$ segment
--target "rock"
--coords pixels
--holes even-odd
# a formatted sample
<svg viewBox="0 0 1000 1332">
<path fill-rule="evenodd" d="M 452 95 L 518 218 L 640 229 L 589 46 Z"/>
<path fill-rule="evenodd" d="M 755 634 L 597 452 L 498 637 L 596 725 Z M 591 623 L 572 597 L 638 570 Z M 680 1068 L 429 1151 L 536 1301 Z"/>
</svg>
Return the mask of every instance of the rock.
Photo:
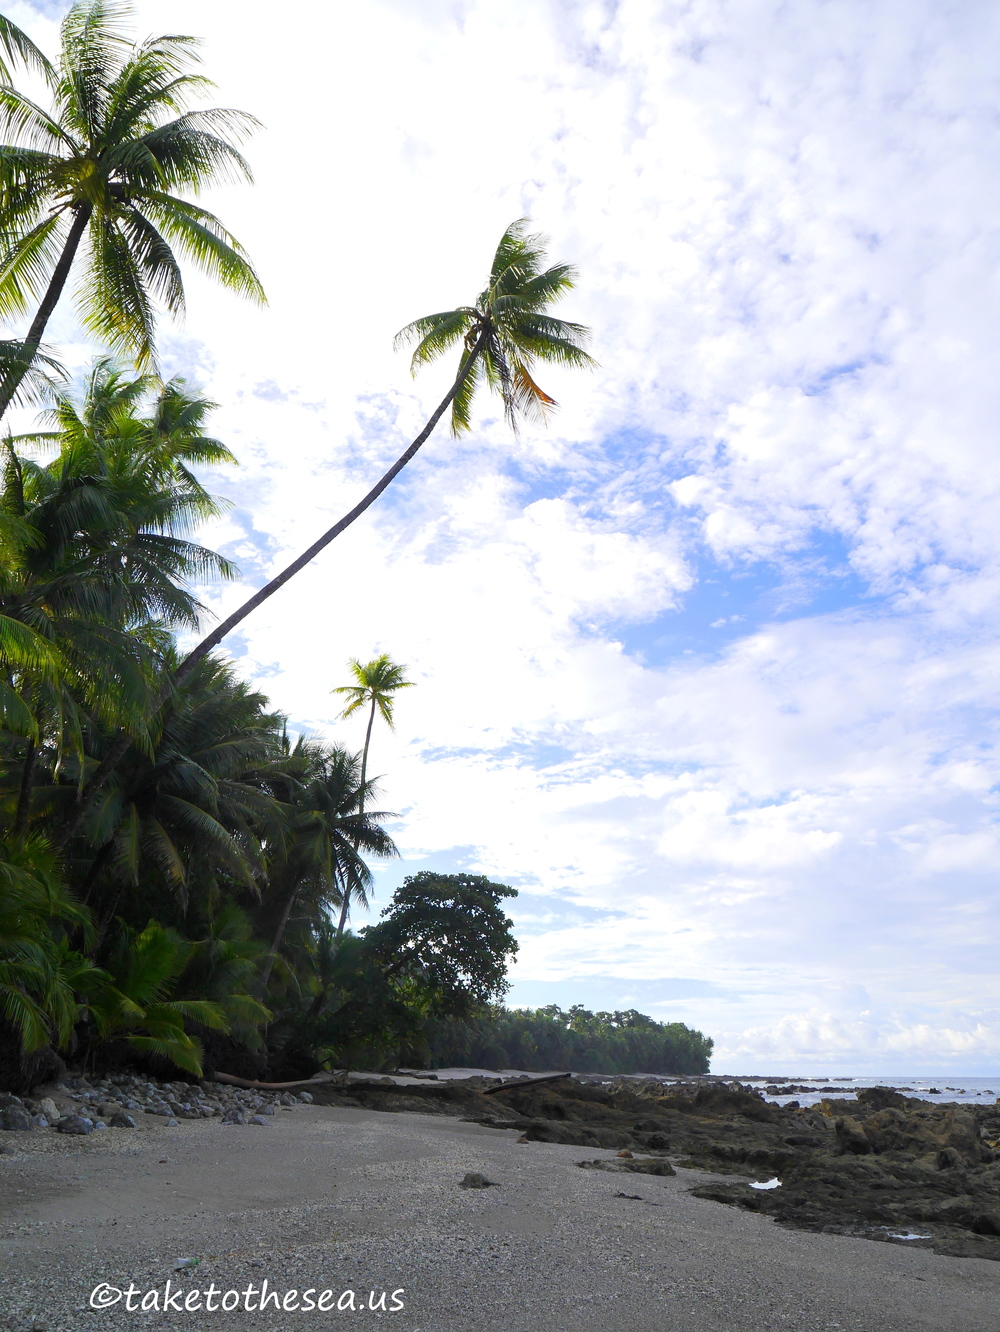
<svg viewBox="0 0 1000 1332">
<path fill-rule="evenodd" d="M 648 1158 L 622 1159 L 617 1157 L 611 1159 L 601 1158 L 577 1163 L 580 1168 L 593 1169 L 615 1173 L 625 1172 L 646 1174 L 664 1177 L 671 1177 L 677 1174 L 670 1162 L 664 1159 Z"/>
<path fill-rule="evenodd" d="M 110 1127 L 115 1128 L 134 1128 L 138 1127 L 136 1120 L 129 1114 L 123 1111 L 119 1111 L 110 1117 Z"/>
<path fill-rule="evenodd" d="M 248 1118 L 247 1122 L 252 1125 L 261 1126 L 266 1126 L 268 1121 L 262 1114 L 254 1114 Z"/>
<path fill-rule="evenodd" d="M 625 1148 L 620 1150 L 617 1154 L 618 1158 L 623 1158 L 632 1159 L 633 1153 L 629 1149 Z"/>
<path fill-rule="evenodd" d="M 495 1183 L 490 1181 L 480 1173 L 476 1172 L 467 1172 L 459 1186 L 468 1189 L 483 1189 L 497 1186 Z"/>
<path fill-rule="evenodd" d="M 835 1126 L 839 1151 L 843 1154 L 850 1154 L 859 1156 L 872 1154 L 874 1150 L 872 1143 L 862 1126 L 857 1119 L 849 1116 L 842 1116 L 835 1121 Z"/>
<path fill-rule="evenodd" d="M 29 1112 L 19 1103 L 7 1105 L 0 1113 L 0 1130 L 7 1131 L 30 1131 L 35 1127 Z"/>
<path fill-rule="evenodd" d="M 859 1089 L 856 1094 L 858 1103 L 876 1111 L 890 1108 L 905 1110 L 910 1104 L 920 1104 L 919 1098 L 909 1098 L 890 1088 L 879 1086 Z"/>
<path fill-rule="evenodd" d="M 246 1117 L 239 1108 L 233 1106 L 224 1113 L 221 1122 L 225 1125 L 244 1125 L 247 1121 Z"/>
<path fill-rule="evenodd" d="M 175 1118 L 171 1117 L 166 1119 L 164 1127 L 168 1128 L 173 1127 L 179 1127 L 179 1121 Z"/>
<path fill-rule="evenodd" d="M 59 1110 L 55 1102 L 50 1097 L 45 1097 L 40 1100 L 38 1104 L 38 1113 L 44 1115 L 52 1124 L 59 1116 Z"/>
<path fill-rule="evenodd" d="M 101 1120 L 97 1120 L 94 1125 L 94 1131 L 105 1131 L 108 1129 L 108 1125 Z"/>
<path fill-rule="evenodd" d="M 275 1113 L 275 1107 L 272 1105 L 265 1105 L 260 1108 L 260 1113 L 264 1115 L 273 1116 Z"/>
<path fill-rule="evenodd" d="M 92 1133 L 94 1126 L 91 1120 L 83 1116 L 71 1114 L 60 1118 L 55 1125 L 56 1129 L 60 1133 L 83 1136 Z"/>
<path fill-rule="evenodd" d="M 10 1093 L 0 1093 L 0 1110 L 13 1106 L 18 1106 L 22 1105 L 21 1099 L 15 1095 Z"/>
<path fill-rule="evenodd" d="M 298 1098 L 300 1102 L 307 1104 L 312 1104 L 314 1100 L 313 1095 L 306 1091 L 304 1091 L 299 1093 Z"/>
<path fill-rule="evenodd" d="M 989 1212 L 976 1216 L 970 1227 L 973 1232 L 981 1235 L 1000 1236 L 1000 1215 L 996 1212 Z"/>
</svg>

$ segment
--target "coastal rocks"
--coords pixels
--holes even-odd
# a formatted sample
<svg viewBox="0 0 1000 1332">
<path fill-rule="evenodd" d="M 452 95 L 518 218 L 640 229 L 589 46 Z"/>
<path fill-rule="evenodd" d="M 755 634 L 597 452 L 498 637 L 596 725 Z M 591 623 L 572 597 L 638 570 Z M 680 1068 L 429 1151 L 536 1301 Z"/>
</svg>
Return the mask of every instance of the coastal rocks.
<svg viewBox="0 0 1000 1332">
<path fill-rule="evenodd" d="M 138 1127 L 137 1122 L 131 1115 L 122 1111 L 118 1111 L 109 1118 L 109 1126 L 113 1128 L 134 1128 Z"/>
<path fill-rule="evenodd" d="M 243 1125 L 247 1123 L 247 1118 L 241 1110 L 234 1106 L 225 1112 L 221 1119 L 222 1125 Z"/>
<path fill-rule="evenodd" d="M 863 1126 L 855 1119 L 849 1116 L 845 1116 L 835 1119 L 835 1128 L 838 1148 L 841 1153 L 861 1156 L 872 1154 L 874 1150 L 873 1144 L 867 1135 Z"/>
<path fill-rule="evenodd" d="M 77 1115 L 68 1115 L 60 1118 L 55 1125 L 56 1131 L 60 1133 L 78 1136 L 86 1136 L 93 1132 L 94 1125 L 90 1119 Z"/>
<path fill-rule="evenodd" d="M 30 1115 L 23 1105 L 19 1104 L 10 1104 L 0 1111 L 0 1130 L 7 1131 L 31 1131 L 35 1126 Z"/>
<path fill-rule="evenodd" d="M 37 1103 L 37 1112 L 45 1117 L 50 1124 L 54 1123 L 59 1117 L 60 1112 L 54 1100 L 49 1097 L 44 1097 Z"/>
<path fill-rule="evenodd" d="M 664 1159 L 644 1158 L 624 1159 L 617 1157 L 612 1159 L 601 1158 L 577 1163 L 580 1168 L 599 1170 L 614 1173 L 624 1173 L 643 1174 L 664 1177 L 676 1176 L 676 1172 L 670 1162 Z"/>
</svg>

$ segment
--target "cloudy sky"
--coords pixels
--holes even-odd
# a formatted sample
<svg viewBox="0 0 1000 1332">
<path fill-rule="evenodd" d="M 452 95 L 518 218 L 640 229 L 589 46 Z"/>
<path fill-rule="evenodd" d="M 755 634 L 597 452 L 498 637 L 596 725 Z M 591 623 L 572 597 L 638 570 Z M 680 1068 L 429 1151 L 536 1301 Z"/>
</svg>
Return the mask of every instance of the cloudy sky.
<svg viewBox="0 0 1000 1332">
<path fill-rule="evenodd" d="M 430 868 L 483 872 L 519 887 L 513 1002 L 637 1008 L 713 1035 L 716 1072 L 993 1074 L 1000 1061 L 998 956 L 1000 497 L 997 186 L 1000 11 L 986 0 L 578 0 L 369 0 L 353 5 L 304 0 L 282 12 L 255 0 L 139 0 L 135 30 L 198 33 L 221 103 L 251 110 L 265 125 L 248 148 L 258 183 L 208 199 L 253 253 L 271 301 L 259 312 L 192 281 L 187 323 L 164 330 L 165 367 L 196 379 L 220 404 L 216 425 L 243 465 L 213 480 L 235 505 L 210 537 L 242 565 L 245 582 L 208 595 L 225 612 L 348 508 L 415 433 L 447 384 L 448 368 L 413 381 L 391 335 L 412 317 L 473 299 L 503 227 L 526 214 L 581 275 L 560 313 L 593 326 L 596 373 L 542 378 L 563 406 L 552 426 L 509 436 L 493 402 L 483 401 L 471 438 L 436 437 L 388 497 L 260 613 L 228 646 L 298 727 L 360 745 L 361 727 L 335 720 L 346 658 L 390 651 L 420 684 L 400 699 L 397 734 L 378 733 L 373 757 L 405 860 L 379 872 L 378 905 L 407 872 Z M 52 47 L 63 4 L 10 0 L 4 9 Z M 56 329 L 71 358 L 89 354 L 67 309 Z"/>
</svg>

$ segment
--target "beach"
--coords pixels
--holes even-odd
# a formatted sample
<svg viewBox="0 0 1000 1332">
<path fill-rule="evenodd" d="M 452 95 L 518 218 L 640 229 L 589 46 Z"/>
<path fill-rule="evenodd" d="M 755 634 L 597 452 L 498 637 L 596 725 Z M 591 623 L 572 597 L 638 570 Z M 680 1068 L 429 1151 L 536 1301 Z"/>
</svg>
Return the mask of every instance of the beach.
<svg viewBox="0 0 1000 1332">
<path fill-rule="evenodd" d="M 265 1125 L 224 1125 L 217 1119 L 165 1124 L 145 1115 L 138 1126 L 75 1138 L 47 1132 L 4 1134 L 0 1170 L 0 1320 L 16 1332 L 138 1327 L 324 1329 L 377 1318 L 405 1332 L 533 1332 L 538 1328 L 579 1332 L 741 1332 L 765 1328 L 804 1332 L 915 1332 L 930 1329 L 994 1332 L 1000 1323 L 1000 1264 L 857 1239 L 782 1228 L 766 1217 L 689 1196 L 707 1174 L 679 1168 L 675 1177 L 626 1176 L 579 1168 L 578 1161 L 614 1157 L 614 1152 L 539 1142 L 519 1143 L 517 1130 L 498 1130 L 440 1115 L 303 1104 L 278 1113 Z M 124 1298 L 101 1311 L 89 1308 L 90 1292 L 105 1283 L 113 1290 L 135 1290 L 131 1303 L 200 1291 L 198 1310 L 125 1309 Z M 246 1311 L 244 1291 L 263 1289 L 299 1309 Z M 239 1309 L 205 1311 L 204 1290 L 238 1293 Z M 332 1292 L 325 1311 L 301 1308 L 307 1290 Z M 480 1173 L 496 1187 L 462 1188 L 467 1173 Z"/>
</svg>

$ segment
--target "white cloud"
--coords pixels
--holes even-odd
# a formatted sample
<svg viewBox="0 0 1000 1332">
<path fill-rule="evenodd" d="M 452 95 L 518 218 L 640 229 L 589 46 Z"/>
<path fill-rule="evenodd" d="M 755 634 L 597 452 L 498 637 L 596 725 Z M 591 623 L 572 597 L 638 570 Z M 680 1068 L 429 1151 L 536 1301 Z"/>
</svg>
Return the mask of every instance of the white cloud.
<svg viewBox="0 0 1000 1332">
<path fill-rule="evenodd" d="M 248 311 L 194 280 L 188 329 L 168 340 L 172 363 L 205 378 L 243 469 L 218 484 L 240 507 L 213 531 L 255 579 L 276 568 L 349 506 L 416 430 L 446 381 L 446 371 L 412 382 L 390 349 L 392 332 L 417 314 L 471 298 L 502 226 L 527 211 L 582 273 L 564 313 L 594 325 L 598 373 L 543 378 L 564 406 L 551 431 L 510 438 L 493 407 L 467 442 L 437 434 L 388 498 L 251 621 L 233 649 L 296 721 L 339 735 L 331 693 L 348 656 L 389 649 L 421 684 L 400 702 L 398 735 L 379 735 L 375 757 L 413 865 L 462 861 L 525 886 L 518 984 L 553 979 L 579 986 L 691 976 L 716 989 L 654 1008 L 715 1032 L 731 1072 L 802 1058 L 856 1068 L 957 1060 L 970 1072 L 997 1059 L 996 903 L 998 518 L 996 329 L 995 6 L 888 0 L 589 3 L 377 0 L 349 8 L 304 2 L 281 37 L 258 0 L 140 0 L 138 29 L 200 32 L 222 102 L 252 109 L 268 127 L 250 151 L 260 184 L 210 200 L 256 257 L 272 300 L 267 312 Z M 212 593 L 219 610 L 232 609 L 244 588 Z"/>
</svg>

